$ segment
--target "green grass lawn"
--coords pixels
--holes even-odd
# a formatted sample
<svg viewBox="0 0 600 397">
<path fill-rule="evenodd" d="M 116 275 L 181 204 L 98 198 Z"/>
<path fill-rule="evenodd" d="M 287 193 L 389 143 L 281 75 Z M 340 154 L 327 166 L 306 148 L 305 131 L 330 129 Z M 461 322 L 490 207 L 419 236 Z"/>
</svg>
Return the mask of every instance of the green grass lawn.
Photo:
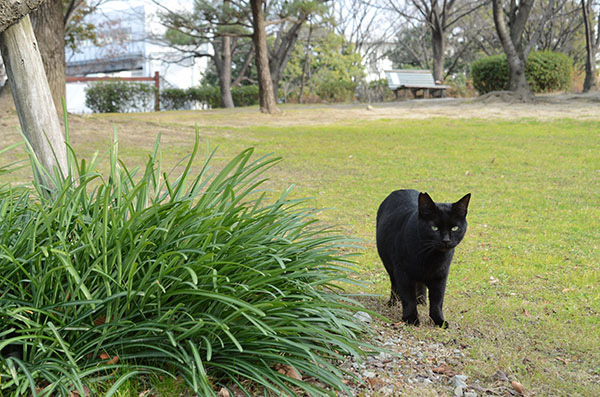
<svg viewBox="0 0 600 397">
<path fill-rule="evenodd" d="M 466 366 L 460 370 L 474 379 L 488 380 L 499 369 L 521 381 L 526 391 L 541 395 L 600 395 L 600 122 L 569 120 L 543 122 L 526 119 L 515 121 L 455 119 L 351 121 L 336 125 L 318 124 L 271 127 L 254 123 L 245 127 L 226 123 L 237 114 L 223 111 L 203 120 L 200 112 L 197 117 L 200 129 L 211 148 L 218 147 L 217 160 L 223 162 L 246 147 L 254 146 L 259 154 L 274 152 L 285 160 L 270 172 L 269 187 L 278 191 L 294 183 L 296 196 L 313 197 L 315 206 L 329 209 L 322 214 L 324 222 L 339 225 L 346 234 L 363 239 L 364 251 L 358 259 L 362 277 L 369 287 L 354 292 L 382 294 L 381 300 L 387 299 L 390 283 L 377 255 L 374 242 L 375 216 L 378 205 L 393 189 L 410 188 L 428 192 L 437 201 L 455 201 L 470 191 L 472 195 L 468 216 L 469 230 L 455 254 L 446 295 L 445 312 L 452 329 L 440 330 L 425 326 L 412 331 L 424 339 L 441 341 L 464 349 Z M 164 161 L 172 164 L 190 150 L 194 134 L 191 122 L 193 115 L 179 121 L 173 112 L 141 127 L 126 116 L 95 116 L 84 123 L 115 122 L 122 140 L 121 153 L 127 161 L 141 163 L 159 131 L 164 130 Z M 71 131 L 76 148 L 89 153 L 95 149 L 104 150 L 110 131 L 103 135 L 91 135 L 77 139 L 77 131 Z M 127 136 L 145 129 L 149 138 L 136 142 Z"/>
</svg>

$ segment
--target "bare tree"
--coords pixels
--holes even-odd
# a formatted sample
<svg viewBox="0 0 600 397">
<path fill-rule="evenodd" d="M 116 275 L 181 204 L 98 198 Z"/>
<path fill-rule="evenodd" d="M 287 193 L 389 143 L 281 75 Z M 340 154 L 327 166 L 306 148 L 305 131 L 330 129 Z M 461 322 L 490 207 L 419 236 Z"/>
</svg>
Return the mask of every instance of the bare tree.
<svg viewBox="0 0 600 397">
<path fill-rule="evenodd" d="M 529 84 L 526 79 L 525 72 L 525 57 L 522 44 L 522 34 L 530 12 L 535 0 L 521 0 L 517 5 L 517 1 L 511 1 L 510 9 L 508 13 L 510 32 L 506 25 L 503 7 L 502 0 L 492 0 L 493 6 L 493 16 L 497 32 L 507 58 L 509 69 L 509 82 L 508 89 L 520 95 L 525 99 L 531 99 L 532 93 Z"/>
<path fill-rule="evenodd" d="M 337 33 L 345 37 L 348 41 L 354 45 L 356 51 L 360 53 L 364 59 L 375 61 L 380 57 L 384 55 L 384 51 L 381 51 L 381 47 L 391 41 L 398 28 L 397 19 L 390 18 L 386 5 L 388 0 L 347 0 L 345 1 L 335 1 L 331 10 L 332 14 L 332 18 L 335 22 L 335 28 Z"/>
<path fill-rule="evenodd" d="M 412 0 L 406 3 L 395 0 L 389 0 L 390 7 L 398 14 L 408 19 L 417 19 L 427 24 L 431 34 L 432 57 L 433 63 L 433 75 L 435 80 L 439 81 L 443 81 L 444 75 L 444 59 L 446 55 L 446 48 L 448 32 L 459 20 L 481 8 L 488 4 L 488 0 Z"/>
<path fill-rule="evenodd" d="M 592 0 L 581 0 L 581 7 L 583 15 L 583 22 L 585 29 L 586 55 L 585 64 L 585 78 L 583 88 L 583 92 L 587 92 L 596 89 L 597 82 L 596 73 L 596 56 L 600 39 L 600 13 L 597 17 L 596 27 L 594 27 L 592 16 Z"/>
</svg>

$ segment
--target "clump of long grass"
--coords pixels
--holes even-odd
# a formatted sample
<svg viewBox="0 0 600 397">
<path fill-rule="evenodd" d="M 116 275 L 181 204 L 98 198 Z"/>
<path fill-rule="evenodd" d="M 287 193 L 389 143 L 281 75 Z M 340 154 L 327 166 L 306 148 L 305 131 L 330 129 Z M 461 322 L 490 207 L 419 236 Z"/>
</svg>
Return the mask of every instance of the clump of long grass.
<svg viewBox="0 0 600 397">
<path fill-rule="evenodd" d="M 143 168 L 136 174 L 118 160 L 116 140 L 109 154 L 110 170 L 107 176 L 98 171 L 98 156 L 88 162 L 78 159 L 70 148 L 70 175 L 55 176 L 52 194 L 38 180 L 36 190 L 1 188 L 0 202 L 0 348 L 18 352 L 0 357 L 0 395 L 67 395 L 77 389 L 82 396 L 89 390 L 111 396 L 130 378 L 147 374 L 182 377 L 190 389 L 202 396 L 215 395 L 222 388 L 236 385 L 249 395 L 254 390 L 281 395 L 292 395 L 302 392 L 313 396 L 347 390 L 335 361 L 346 355 L 363 355 L 357 334 L 363 330 L 352 316 L 355 306 L 339 288 L 353 268 L 349 258 L 339 253 L 351 242 L 320 226 L 304 200 L 290 200 L 288 190 L 275 200 L 260 190 L 265 171 L 279 160 L 270 156 L 254 159 L 252 149 L 242 152 L 217 173 L 210 173 L 210 154 L 198 173 L 192 172 L 199 139 L 177 178 L 162 173 L 159 142 Z M 294 367 L 302 379 L 280 368 Z"/>
</svg>

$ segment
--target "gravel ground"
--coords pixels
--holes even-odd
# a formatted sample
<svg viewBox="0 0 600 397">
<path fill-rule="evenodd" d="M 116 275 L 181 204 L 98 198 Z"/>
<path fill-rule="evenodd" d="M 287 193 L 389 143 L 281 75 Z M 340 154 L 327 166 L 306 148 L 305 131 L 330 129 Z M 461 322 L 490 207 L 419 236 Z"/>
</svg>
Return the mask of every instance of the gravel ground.
<svg viewBox="0 0 600 397">
<path fill-rule="evenodd" d="M 466 364 L 466 358 L 461 348 L 465 348 L 455 341 L 446 344 L 437 342 L 420 340 L 412 333 L 410 327 L 402 323 L 387 323 L 380 319 L 374 318 L 363 312 L 358 312 L 358 316 L 372 326 L 374 337 L 368 341 L 386 351 L 367 358 L 360 363 L 351 358 L 341 364 L 342 368 L 354 374 L 362 382 L 358 382 L 353 377 L 347 376 L 347 385 L 351 387 L 353 396 L 373 397 L 378 396 L 445 396 L 468 397 L 495 396 L 516 396 L 525 395 L 520 388 L 520 384 L 501 371 L 486 380 L 471 379 L 460 371 Z M 365 306 L 390 318 L 400 318 L 401 308 L 388 308 L 380 301 L 370 300 Z"/>
</svg>

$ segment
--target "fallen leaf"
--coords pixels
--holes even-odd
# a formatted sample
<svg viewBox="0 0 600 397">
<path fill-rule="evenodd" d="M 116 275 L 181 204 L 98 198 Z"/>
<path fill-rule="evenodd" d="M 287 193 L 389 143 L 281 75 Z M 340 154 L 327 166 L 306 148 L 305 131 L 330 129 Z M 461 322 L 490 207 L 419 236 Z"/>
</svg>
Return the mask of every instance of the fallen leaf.
<svg viewBox="0 0 600 397">
<path fill-rule="evenodd" d="M 561 291 L 564 293 L 565 293 L 575 290 L 572 288 L 565 288 Z"/>
<path fill-rule="evenodd" d="M 93 321 L 94 325 L 97 326 L 104 324 L 106 320 L 106 317 L 104 316 L 100 316 L 102 317 L 99 317 Z"/>
<path fill-rule="evenodd" d="M 113 365 L 118 363 L 119 361 L 119 357 L 117 356 L 113 356 L 113 358 L 107 361 L 106 364 L 109 365 Z"/>
<path fill-rule="evenodd" d="M 448 376 L 452 376 L 455 374 L 453 370 L 446 364 L 444 363 L 439 366 L 433 369 L 432 371 L 435 373 Z"/>
<path fill-rule="evenodd" d="M 231 396 L 230 392 L 226 389 L 225 388 L 221 388 L 218 394 L 218 397 L 229 397 Z"/>
<path fill-rule="evenodd" d="M 293 367 L 289 365 L 287 365 L 277 364 L 275 368 L 278 372 L 294 379 L 298 380 L 302 380 L 302 377 L 298 371 Z"/>
<path fill-rule="evenodd" d="M 104 352 L 100 354 L 100 358 L 103 360 L 105 360 L 109 359 L 110 356 L 106 353 Z"/>
<path fill-rule="evenodd" d="M 382 388 L 385 384 L 385 382 L 381 379 L 377 377 L 373 377 L 375 378 L 368 378 L 367 381 L 372 389 L 376 391 Z"/>
<path fill-rule="evenodd" d="M 524 316 L 528 316 L 531 314 L 525 309 L 524 310 L 523 308 L 522 313 Z"/>
<path fill-rule="evenodd" d="M 570 362 L 570 360 L 562 358 L 563 357 L 557 357 L 556 359 L 561 362 L 565 364 L 566 365 L 568 365 Z"/>
<path fill-rule="evenodd" d="M 516 391 L 521 394 L 523 394 L 523 387 L 520 383 L 516 381 L 512 381 L 511 384 Z"/>
</svg>

